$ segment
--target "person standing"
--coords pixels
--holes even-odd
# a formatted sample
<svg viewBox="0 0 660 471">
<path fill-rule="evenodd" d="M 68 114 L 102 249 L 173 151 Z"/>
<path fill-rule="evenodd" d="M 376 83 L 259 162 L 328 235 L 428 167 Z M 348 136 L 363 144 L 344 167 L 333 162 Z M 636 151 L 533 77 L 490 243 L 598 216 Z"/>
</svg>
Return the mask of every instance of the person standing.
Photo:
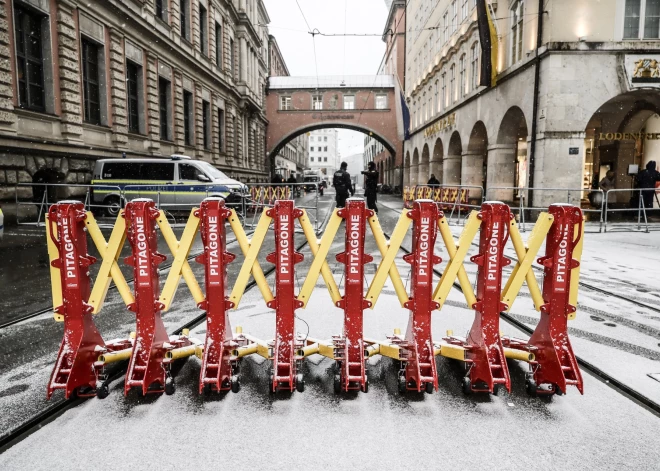
<svg viewBox="0 0 660 471">
<path fill-rule="evenodd" d="M 337 208 L 341 208 L 345 207 L 345 203 L 350 191 L 351 196 L 353 196 L 354 192 L 351 180 L 350 175 L 346 170 L 348 164 L 346 162 L 342 162 L 339 170 L 334 173 L 333 178 L 333 186 L 335 187 L 336 195 L 336 202 Z"/>
<path fill-rule="evenodd" d="M 440 185 L 440 183 L 438 179 L 437 179 L 433 173 L 432 175 L 431 173 L 430 178 L 427 183 L 427 185 Z"/>
<path fill-rule="evenodd" d="M 642 192 L 641 191 L 644 207 L 652 209 L 655 192 L 650 190 L 656 188 L 656 182 L 660 181 L 660 173 L 656 169 L 656 161 L 650 161 L 646 164 L 646 168 L 637 175 L 637 188 L 642 189 L 649 189 Z"/>
<path fill-rule="evenodd" d="M 297 193 L 298 187 L 296 187 L 295 183 L 296 185 L 297 181 L 295 176 L 292 172 L 286 182 L 286 183 L 291 184 L 291 195 L 295 196 L 299 196 Z"/>
<path fill-rule="evenodd" d="M 615 172 L 612 170 L 608 170 L 605 176 L 599 183 L 599 187 L 602 191 L 606 192 L 615 188 Z"/>
<path fill-rule="evenodd" d="M 363 175 L 365 175 L 365 195 L 367 203 L 367 207 L 372 210 L 376 213 L 378 213 L 378 209 L 376 204 L 377 200 L 377 187 L 378 183 L 379 173 L 376 169 L 375 162 L 371 161 L 368 164 L 368 170 L 360 172 Z"/>
</svg>

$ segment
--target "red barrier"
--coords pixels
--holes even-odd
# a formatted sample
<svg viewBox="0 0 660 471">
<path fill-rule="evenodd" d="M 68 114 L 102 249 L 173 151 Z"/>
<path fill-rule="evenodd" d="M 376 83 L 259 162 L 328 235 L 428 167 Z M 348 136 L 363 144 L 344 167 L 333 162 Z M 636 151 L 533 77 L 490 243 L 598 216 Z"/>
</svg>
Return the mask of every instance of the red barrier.
<svg viewBox="0 0 660 471">
<path fill-rule="evenodd" d="M 413 209 L 407 214 L 413 221 L 413 252 L 403 257 L 405 261 L 411 264 L 411 296 L 405 307 L 411 311 L 405 339 L 396 343 L 403 349 L 402 368 L 399 374 L 399 392 L 412 391 L 432 393 L 438 386 L 437 373 L 431 331 L 431 313 L 440 306 L 433 299 L 433 266 L 440 263 L 441 259 L 433 253 L 438 230 L 437 222 L 443 215 L 432 200 L 420 200 L 414 202 Z"/>
<path fill-rule="evenodd" d="M 367 218 L 373 216 L 373 211 L 366 209 L 365 200 L 349 198 L 346 203 L 346 207 L 339 210 L 338 215 L 344 219 L 346 232 L 345 241 L 345 252 L 336 255 L 337 261 L 345 265 L 345 292 L 341 300 L 337 302 L 337 306 L 344 310 L 344 322 L 343 335 L 333 339 L 339 373 L 334 376 L 334 387 L 336 394 L 342 391 L 357 390 L 368 391 L 368 384 L 365 365 L 365 349 L 363 337 L 363 310 L 372 306 L 371 302 L 364 299 L 364 264 L 373 261 L 373 257 L 364 253 Z"/>
<path fill-rule="evenodd" d="M 463 382 L 463 389 L 466 394 L 473 392 L 489 392 L 497 395 L 501 383 L 510 391 L 510 378 L 500 334 L 499 322 L 500 312 L 506 310 L 508 306 L 500 301 L 502 286 L 502 269 L 511 263 L 504 255 L 504 249 L 509 237 L 509 224 L 513 216 L 508 206 L 502 203 L 483 203 L 479 216 L 482 221 L 480 234 L 479 253 L 470 259 L 478 266 L 477 277 L 477 302 L 473 307 L 476 312 L 475 319 L 466 341 L 466 360 L 469 370 Z"/>
<path fill-rule="evenodd" d="M 58 258 L 52 261 L 52 265 L 60 270 L 63 305 L 55 307 L 55 312 L 64 316 L 64 336 L 60 346 L 57 359 L 47 387 L 47 398 L 50 398 L 56 389 L 64 389 L 67 400 L 71 395 L 90 396 L 95 394 L 96 384 L 96 374 L 93 366 L 98 356 L 97 348 L 105 348 L 105 344 L 95 325 L 92 316 L 92 306 L 87 303 L 91 291 L 88 267 L 96 262 L 95 258 L 88 255 L 85 227 L 86 214 L 82 203 L 75 201 L 64 201 L 50 207 L 48 228 L 49 236 L 58 249 Z M 51 222 L 56 222 L 57 234 L 54 233 Z M 81 388 L 91 388 L 87 391 L 80 391 Z"/>
<path fill-rule="evenodd" d="M 154 221 L 160 216 L 153 201 L 148 199 L 136 199 L 126 204 L 125 213 L 127 238 L 133 253 L 124 262 L 133 267 L 134 279 L 135 302 L 129 306 L 130 310 L 136 313 L 137 324 L 135 341 L 129 364 L 124 387 L 125 396 L 134 387 L 139 387 L 141 394 L 166 392 L 171 395 L 174 391 L 174 385 L 168 368 L 163 362 L 166 351 L 191 344 L 187 338 L 170 339 L 164 326 L 161 316 L 163 304 L 159 302 L 160 289 L 158 271 L 158 265 L 167 259 L 157 251 L 157 239 Z"/>
<path fill-rule="evenodd" d="M 539 258 L 537 262 L 544 266 L 543 296 L 545 303 L 541 308 L 540 321 L 528 342 L 529 350 L 535 354 L 537 365 L 533 365 L 533 379 L 528 380 L 527 388 L 529 392 L 556 394 L 560 395 L 566 393 L 567 385 L 575 385 L 583 395 L 583 381 L 569 338 L 567 325 L 568 315 L 576 311 L 576 306 L 571 305 L 569 301 L 572 269 L 578 267 L 579 263 L 573 259 L 573 252 L 582 234 L 583 214 L 579 207 L 555 204 L 550 206 L 549 211 L 554 217 L 554 222 L 547 238 L 545 256 Z"/>
<path fill-rule="evenodd" d="M 303 255 L 295 251 L 294 238 L 295 225 L 293 220 L 303 215 L 302 210 L 295 208 L 293 200 L 277 200 L 273 208 L 267 210 L 267 216 L 274 218 L 275 244 L 276 252 L 271 253 L 266 257 L 267 261 L 276 265 L 276 289 L 275 298 L 267 304 L 269 308 L 276 309 L 276 332 L 273 348 L 273 368 L 270 378 L 270 391 L 286 390 L 291 391 L 295 389 L 302 393 L 305 384 L 302 375 L 297 373 L 297 363 L 303 359 L 295 353 L 304 345 L 295 338 L 295 309 L 302 307 L 303 303 L 297 300 L 294 291 L 294 279 L 295 265 L 303 260 Z"/>
<path fill-rule="evenodd" d="M 206 198 L 201 204 L 197 215 L 200 219 L 200 233 L 204 248 L 204 252 L 196 258 L 197 262 L 205 266 L 205 279 L 206 299 L 197 306 L 206 311 L 206 334 L 202 364 L 200 373 L 199 392 L 224 391 L 231 390 L 237 393 L 240 387 L 238 377 L 234 374 L 235 366 L 232 362 L 232 351 L 238 346 L 234 343 L 227 311 L 235 305 L 227 299 L 226 288 L 227 264 L 235 259 L 235 255 L 226 251 L 226 234 L 225 227 L 226 221 L 231 215 L 231 211 L 226 208 L 222 198 Z"/>
</svg>

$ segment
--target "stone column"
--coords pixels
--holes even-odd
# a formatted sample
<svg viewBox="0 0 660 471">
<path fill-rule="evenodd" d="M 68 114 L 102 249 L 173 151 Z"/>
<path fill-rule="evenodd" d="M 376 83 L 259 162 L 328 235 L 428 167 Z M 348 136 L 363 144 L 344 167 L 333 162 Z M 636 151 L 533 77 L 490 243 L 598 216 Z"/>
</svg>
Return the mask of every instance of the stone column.
<svg viewBox="0 0 660 471">
<path fill-rule="evenodd" d="M 583 131 L 576 132 L 560 132 L 546 133 L 545 136 L 551 134 L 551 138 L 546 137 L 537 140 L 534 170 L 534 187 L 539 189 L 544 188 L 562 188 L 579 190 L 583 188 L 584 148 L 584 140 L 587 134 Z M 535 207 L 542 207 L 554 203 L 561 203 L 580 204 L 581 191 L 559 191 L 533 191 L 532 202 Z M 634 141 L 630 141 L 629 159 L 632 164 L 634 157 Z M 568 150 L 572 147 L 578 148 L 578 154 L 571 155 Z M 629 195 L 624 195 L 624 202 L 628 201 Z M 619 157 L 619 164 L 623 163 Z"/>
<path fill-rule="evenodd" d="M 181 3 L 180 5 L 181 0 L 170 0 L 170 25 L 174 34 L 177 36 L 181 36 L 180 21 L 180 13 Z"/>
<path fill-rule="evenodd" d="M 7 17 L 6 4 L 6 0 L 0 0 L 0 129 L 3 134 L 16 134 L 16 117 L 14 112 L 11 64 L 13 60 L 9 45 L 9 28 L 13 26 L 13 21 L 9 21 Z M 1 171 L 0 173 L 0 178 L 4 176 Z"/>
<path fill-rule="evenodd" d="M 484 157 L 482 152 L 476 152 L 464 152 L 462 157 L 461 174 L 461 185 L 478 186 L 483 187 L 484 180 L 483 169 L 483 161 Z M 480 198 L 482 195 L 482 191 L 478 189 L 469 189 L 469 196 L 472 198 Z"/>
<path fill-rule="evenodd" d="M 82 144 L 82 113 L 81 80 L 80 73 L 81 67 L 78 50 L 78 42 L 73 15 L 76 5 L 68 0 L 61 0 L 58 2 L 57 17 L 58 49 L 59 61 L 59 74 L 62 132 L 63 137 L 70 143 Z"/>
<path fill-rule="evenodd" d="M 430 175 L 429 162 L 420 162 L 419 166 L 418 167 L 418 175 L 417 180 L 419 185 L 423 185 L 427 183 Z"/>
<path fill-rule="evenodd" d="M 185 150 L 184 109 L 183 100 L 183 78 L 181 70 L 173 69 L 173 81 L 172 85 L 174 89 L 174 127 L 173 132 L 174 141 L 176 145 L 177 151 L 183 153 Z"/>
<path fill-rule="evenodd" d="M 434 174 L 437 179 L 442 183 L 443 179 L 443 161 L 440 159 L 435 159 L 437 160 L 432 160 L 430 163 L 431 166 L 430 173 Z"/>
<path fill-rule="evenodd" d="M 158 58 L 152 53 L 147 51 L 146 55 L 147 71 L 147 115 L 149 134 L 149 152 L 153 154 L 159 153 L 160 149 L 160 122 L 158 84 Z"/>
<path fill-rule="evenodd" d="M 203 115 L 203 97 L 201 84 L 194 82 L 194 109 L 193 114 L 195 121 L 194 125 L 195 127 L 195 131 L 196 155 L 201 158 L 204 154 L 204 138 Z"/>
<path fill-rule="evenodd" d="M 211 63 L 217 66 L 219 66 L 216 61 L 216 28 L 215 11 L 215 7 L 212 2 L 209 2 L 208 7 L 208 17 L 209 21 L 208 32 L 208 36 L 209 46 L 208 44 L 209 58 Z"/>
<path fill-rule="evenodd" d="M 443 173 L 442 184 L 447 185 L 460 185 L 461 181 L 461 165 L 462 157 L 459 153 L 458 155 L 448 155 L 444 158 L 443 163 Z"/>
<path fill-rule="evenodd" d="M 247 76 L 246 78 L 247 70 L 247 46 L 245 38 L 241 37 L 239 40 L 240 48 L 240 60 L 238 61 L 239 73 L 239 81 L 247 83 Z"/>
<path fill-rule="evenodd" d="M 414 186 L 419 184 L 419 164 L 415 165 L 411 164 L 410 168 L 409 169 L 409 184 L 410 186 Z"/>
<path fill-rule="evenodd" d="M 226 154 L 226 163 L 229 165 L 233 164 L 236 153 L 236 149 L 234 147 L 235 140 L 234 136 L 235 132 L 234 127 L 234 114 L 235 110 L 234 106 L 227 103 L 225 109 L 225 136 L 226 140 L 225 144 Z"/>
<path fill-rule="evenodd" d="M 650 161 L 656 161 L 657 165 L 660 165 L 660 140 L 654 140 L 646 139 L 644 143 L 644 150 L 642 166 L 641 170 L 645 168 L 646 164 Z M 653 133 L 655 134 L 660 133 L 660 116 L 654 114 L 646 121 L 645 128 L 645 132 L 648 134 Z M 620 169 L 617 173 L 617 180 L 621 173 L 627 173 L 627 168 L 625 169 Z"/>
<path fill-rule="evenodd" d="M 509 202 L 513 201 L 514 191 L 513 189 L 494 190 L 493 188 L 500 187 L 511 187 L 515 186 L 516 144 L 496 144 L 488 147 L 487 189 L 488 187 L 487 198 L 489 200 Z"/>
<path fill-rule="evenodd" d="M 126 149 L 128 140 L 127 133 L 127 112 L 126 108 L 127 104 L 124 47 L 123 37 L 120 31 L 114 28 L 110 28 L 110 81 L 111 91 L 113 144 L 119 149 Z"/>
<path fill-rule="evenodd" d="M 192 13 L 191 16 L 191 41 L 193 44 L 193 48 L 200 51 L 202 50 L 201 45 L 200 31 L 199 10 L 199 0 L 190 0 Z"/>
</svg>

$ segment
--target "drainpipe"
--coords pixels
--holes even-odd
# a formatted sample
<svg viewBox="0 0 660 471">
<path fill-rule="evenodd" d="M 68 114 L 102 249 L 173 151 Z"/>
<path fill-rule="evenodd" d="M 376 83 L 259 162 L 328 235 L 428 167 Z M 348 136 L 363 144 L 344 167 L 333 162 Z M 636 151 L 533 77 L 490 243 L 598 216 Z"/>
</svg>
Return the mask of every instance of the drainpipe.
<svg viewBox="0 0 660 471">
<path fill-rule="evenodd" d="M 542 44 L 543 36 L 543 30 L 544 0 L 539 0 L 538 9 L 538 19 L 537 38 L 535 63 L 535 71 L 533 103 L 532 126 L 532 137 L 530 146 L 529 165 L 529 172 L 528 187 L 534 188 L 534 171 L 535 163 L 536 143 L 538 112 L 539 93 L 540 83 L 540 69 L 541 61 L 539 55 L 539 50 Z M 528 199 L 528 206 L 533 206 L 533 192 L 530 192 Z"/>
<path fill-rule="evenodd" d="M 407 40 L 407 8 L 409 1 L 406 1 L 404 8 L 404 16 L 405 20 L 404 29 L 404 48 L 403 81 L 403 94 L 405 99 L 406 74 Z M 402 142 L 401 153 L 401 162 L 402 162 L 400 174 L 400 184 L 402 195 L 403 195 L 404 182 L 405 160 L 405 129 L 404 132 L 404 141 Z M 396 40 L 397 31 L 394 31 L 395 39 Z M 394 98 L 400 100 L 400 97 L 396 97 Z M 398 31 L 398 24 L 396 28 Z"/>
</svg>

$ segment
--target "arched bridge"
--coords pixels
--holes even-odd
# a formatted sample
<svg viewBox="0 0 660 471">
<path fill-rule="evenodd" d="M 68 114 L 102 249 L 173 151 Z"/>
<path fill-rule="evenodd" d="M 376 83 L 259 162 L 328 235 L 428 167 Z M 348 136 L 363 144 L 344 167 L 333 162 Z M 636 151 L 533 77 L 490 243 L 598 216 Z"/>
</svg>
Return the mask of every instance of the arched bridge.
<svg viewBox="0 0 660 471">
<path fill-rule="evenodd" d="M 270 77 L 266 103 L 267 117 L 269 121 L 267 135 L 267 151 L 269 162 L 273 162 L 274 156 L 292 139 L 306 132 L 324 128 L 346 128 L 369 134 L 382 143 L 394 159 L 395 167 L 402 168 L 403 143 L 399 136 L 403 134 L 397 119 L 399 104 L 395 90 L 394 75 L 377 75 L 375 76 L 350 76 L 298 77 L 292 76 Z"/>
</svg>

